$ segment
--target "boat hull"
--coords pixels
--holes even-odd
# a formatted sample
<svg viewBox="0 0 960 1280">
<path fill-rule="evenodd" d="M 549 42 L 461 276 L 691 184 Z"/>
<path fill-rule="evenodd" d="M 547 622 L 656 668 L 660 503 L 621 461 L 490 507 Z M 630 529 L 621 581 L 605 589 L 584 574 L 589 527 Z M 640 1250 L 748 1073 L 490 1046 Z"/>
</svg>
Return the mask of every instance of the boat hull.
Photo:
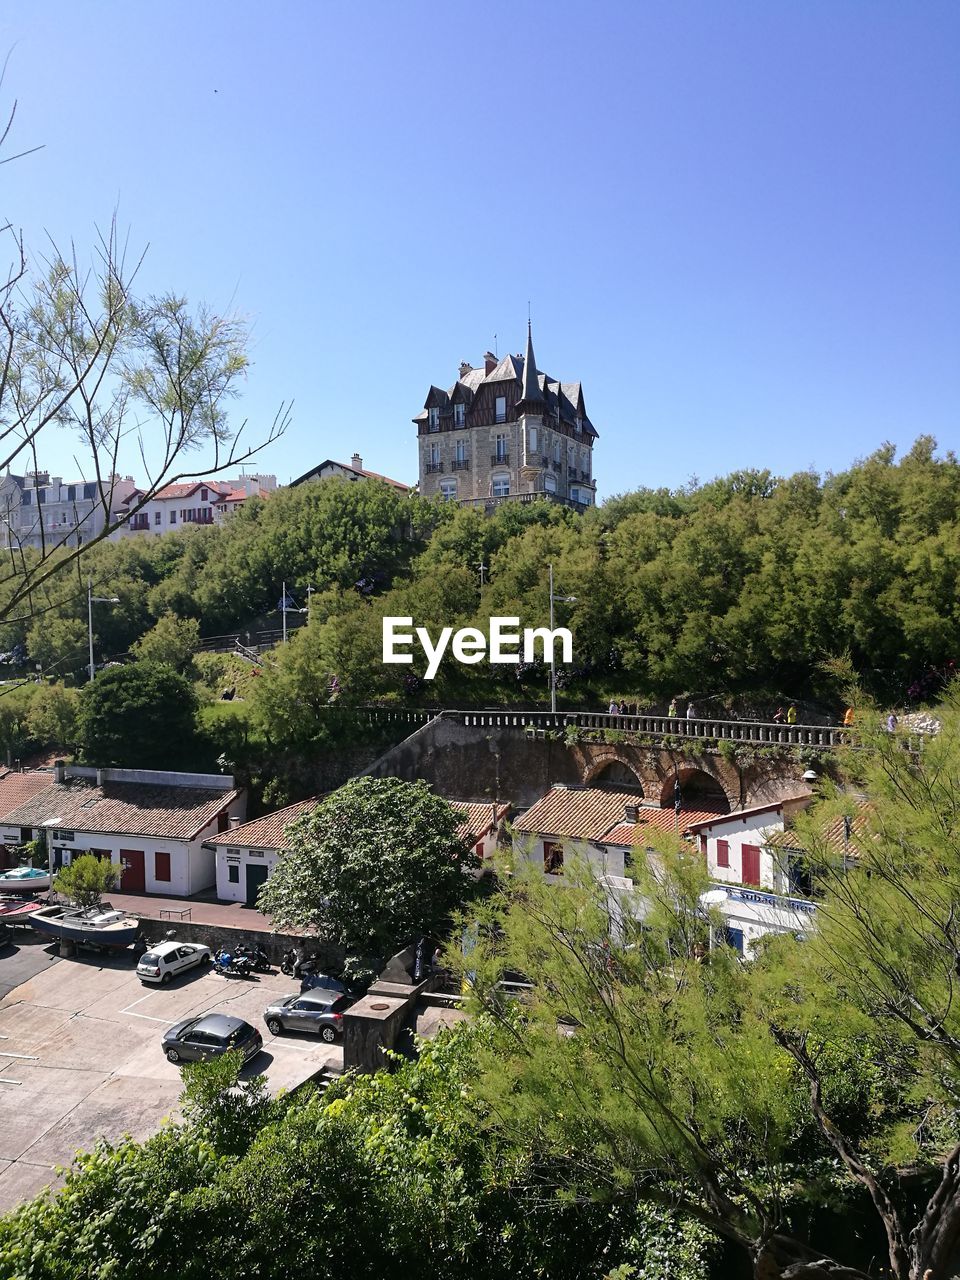
<svg viewBox="0 0 960 1280">
<path fill-rule="evenodd" d="M 29 922 L 34 914 L 44 906 L 42 902 L 25 898 L 15 897 L 0 897 L 0 921 L 8 923 Z"/>
<path fill-rule="evenodd" d="M 32 875 L 27 877 L 11 875 L 10 873 L 0 873 L 0 893 L 30 893 L 44 891 L 50 889 L 50 877 L 49 873 L 44 872 L 38 875 Z"/>
<path fill-rule="evenodd" d="M 140 932 L 140 921 L 132 918 L 106 927 L 94 925 L 79 915 L 47 914 L 51 909 L 42 909 L 29 917 L 29 922 L 34 929 L 41 934 L 76 943 L 116 949 L 123 949 L 133 944 Z"/>
</svg>

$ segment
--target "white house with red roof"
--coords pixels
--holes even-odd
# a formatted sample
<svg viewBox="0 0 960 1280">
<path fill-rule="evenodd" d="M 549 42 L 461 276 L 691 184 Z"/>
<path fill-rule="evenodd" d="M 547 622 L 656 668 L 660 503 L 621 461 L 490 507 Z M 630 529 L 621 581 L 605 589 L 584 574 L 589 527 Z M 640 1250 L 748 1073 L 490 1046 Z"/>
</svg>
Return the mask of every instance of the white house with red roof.
<svg viewBox="0 0 960 1280">
<path fill-rule="evenodd" d="M 209 838 L 245 817 L 246 796 L 229 776 L 111 768 L 66 767 L 58 761 L 52 774 L 47 774 L 46 785 L 11 809 L 0 819 L 0 841 L 46 838 L 51 866 L 57 870 L 82 853 L 93 853 L 123 867 L 120 889 L 125 892 L 142 892 L 187 897 L 215 884 L 215 857 Z"/>
<path fill-rule="evenodd" d="M 239 901 L 255 908 L 260 887 L 267 880 L 281 854 L 289 848 L 286 832 L 290 824 L 316 807 L 319 796 L 297 802 L 272 813 L 241 825 L 233 825 L 225 831 L 210 837 L 206 843 L 215 850 L 217 897 L 225 901 Z"/>
<path fill-rule="evenodd" d="M 125 536 L 131 533 L 166 533 L 186 526 L 219 524 L 250 497 L 266 497 L 278 488 L 275 475 L 256 474 L 229 479 L 201 479 L 167 485 L 159 490 L 133 514 L 112 537 Z M 129 511 L 143 498 L 143 490 L 136 490 L 124 502 Z"/>
<path fill-rule="evenodd" d="M 716 815 L 700 810 L 661 808 L 642 804 L 635 793 L 623 793 L 597 788 L 573 788 L 557 785 L 513 823 L 514 849 L 542 864 L 545 876 L 558 881 L 562 876 L 564 864 L 574 857 L 585 858 L 600 876 L 616 881 L 629 880 L 631 863 L 638 849 L 646 849 L 652 832 L 674 832 L 683 836 L 693 823 Z"/>
<path fill-rule="evenodd" d="M 620 895 L 633 892 L 631 872 L 637 858 L 646 858 L 655 845 L 655 833 L 671 832 L 688 840 L 702 851 L 712 883 L 703 909 L 716 908 L 724 920 L 724 940 L 745 955 L 759 937 L 773 933 L 805 934 L 812 928 L 817 904 L 804 896 L 780 847 L 787 836 L 791 819 L 811 802 L 807 793 L 762 806 L 725 813 L 658 808 L 641 803 L 636 795 L 598 789 L 555 786 L 513 824 L 513 844 L 518 853 L 542 864 L 545 878 L 561 884 L 565 866 L 574 856 L 586 860 L 602 882 Z M 636 901 L 637 914 L 643 914 L 642 902 Z"/>
</svg>

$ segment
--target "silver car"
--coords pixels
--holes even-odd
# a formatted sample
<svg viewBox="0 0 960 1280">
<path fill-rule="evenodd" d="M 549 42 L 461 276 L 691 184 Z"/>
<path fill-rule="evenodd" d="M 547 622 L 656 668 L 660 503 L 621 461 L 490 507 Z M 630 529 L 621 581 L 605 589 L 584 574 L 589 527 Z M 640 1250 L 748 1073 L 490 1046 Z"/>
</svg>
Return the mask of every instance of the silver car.
<svg viewBox="0 0 960 1280">
<path fill-rule="evenodd" d="M 282 998 L 269 1005 L 264 1012 L 264 1020 L 271 1034 L 277 1036 L 286 1030 L 316 1034 L 327 1043 L 332 1043 L 342 1034 L 343 1012 L 351 1003 L 348 997 L 339 992 L 320 988 L 312 989 Z"/>
</svg>

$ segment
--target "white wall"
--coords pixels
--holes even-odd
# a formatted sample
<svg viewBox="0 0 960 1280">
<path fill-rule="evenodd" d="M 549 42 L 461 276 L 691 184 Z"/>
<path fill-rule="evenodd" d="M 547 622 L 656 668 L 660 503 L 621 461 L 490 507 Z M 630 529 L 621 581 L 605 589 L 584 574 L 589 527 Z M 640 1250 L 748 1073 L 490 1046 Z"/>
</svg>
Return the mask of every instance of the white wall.
<svg viewBox="0 0 960 1280">
<path fill-rule="evenodd" d="M 267 867 L 269 877 L 279 857 L 278 850 L 261 849 L 257 852 L 263 856 L 252 856 L 250 847 L 217 845 L 216 850 L 216 877 L 217 895 L 220 900 L 246 902 L 246 890 L 247 868 L 250 864 Z M 236 883 L 229 881 L 229 868 L 232 864 L 239 868 L 239 877 Z"/>
<path fill-rule="evenodd" d="M 784 892 L 788 888 L 786 876 L 781 872 L 778 861 L 764 846 L 769 835 L 784 828 L 783 812 L 771 810 L 751 816 L 740 817 L 734 812 L 700 830 L 698 841 L 702 850 L 705 841 L 707 866 L 711 878 L 721 883 L 742 884 L 742 848 L 744 844 L 760 847 L 760 887 L 777 892 Z M 727 840 L 730 867 L 723 867 L 718 864 L 717 840 Z"/>
</svg>

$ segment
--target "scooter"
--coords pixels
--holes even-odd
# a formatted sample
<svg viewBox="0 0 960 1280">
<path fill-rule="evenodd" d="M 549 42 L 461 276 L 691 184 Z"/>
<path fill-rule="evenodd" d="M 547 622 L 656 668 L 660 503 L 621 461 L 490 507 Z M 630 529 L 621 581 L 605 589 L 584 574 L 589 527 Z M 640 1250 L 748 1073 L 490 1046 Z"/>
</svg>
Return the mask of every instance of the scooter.
<svg viewBox="0 0 960 1280">
<path fill-rule="evenodd" d="M 258 945 L 253 948 L 241 945 L 236 948 L 236 957 L 246 959 L 250 964 L 253 970 L 259 973 L 269 973 L 272 969 L 271 963 L 264 949 Z"/>
</svg>

